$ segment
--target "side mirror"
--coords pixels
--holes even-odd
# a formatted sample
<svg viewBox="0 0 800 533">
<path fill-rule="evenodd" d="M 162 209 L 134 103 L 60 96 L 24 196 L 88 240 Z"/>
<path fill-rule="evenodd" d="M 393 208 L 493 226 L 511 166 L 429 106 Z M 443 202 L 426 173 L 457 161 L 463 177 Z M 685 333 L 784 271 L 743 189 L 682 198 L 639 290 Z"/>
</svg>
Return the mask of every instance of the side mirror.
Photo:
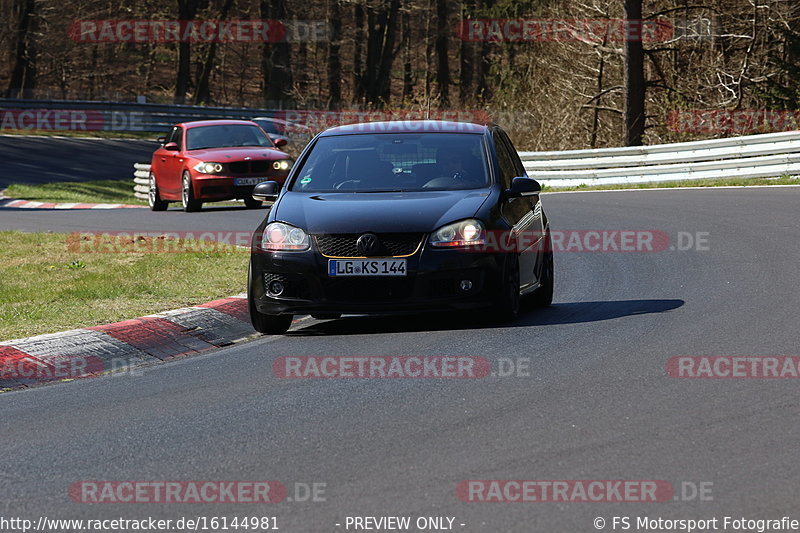
<svg viewBox="0 0 800 533">
<path fill-rule="evenodd" d="M 166 139 L 166 136 L 158 136 L 156 140 L 157 142 L 163 145 Z"/>
<path fill-rule="evenodd" d="M 180 150 L 176 142 L 171 142 L 164 145 L 163 148 L 168 151 L 178 151 Z"/>
<path fill-rule="evenodd" d="M 534 179 L 523 177 L 515 177 L 512 181 L 511 188 L 505 191 L 506 198 L 511 198 L 531 196 L 535 195 L 541 192 L 541 185 Z"/>
<path fill-rule="evenodd" d="M 253 199 L 270 203 L 274 203 L 278 196 L 280 189 L 280 184 L 274 181 L 266 181 L 258 184 L 253 188 L 252 195 Z"/>
<path fill-rule="evenodd" d="M 287 145 L 288 144 L 288 140 L 284 138 L 276 138 L 278 139 L 273 139 L 273 141 L 276 147 L 282 147 Z"/>
</svg>

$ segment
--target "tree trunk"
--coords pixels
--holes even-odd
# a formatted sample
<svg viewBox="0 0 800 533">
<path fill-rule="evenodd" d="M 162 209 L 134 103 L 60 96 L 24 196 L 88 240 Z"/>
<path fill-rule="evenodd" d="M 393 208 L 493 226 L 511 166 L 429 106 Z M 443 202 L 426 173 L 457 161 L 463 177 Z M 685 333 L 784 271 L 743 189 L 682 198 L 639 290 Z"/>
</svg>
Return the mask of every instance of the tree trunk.
<svg viewBox="0 0 800 533">
<path fill-rule="evenodd" d="M 474 77 L 473 73 L 474 65 L 475 45 L 464 38 L 461 39 L 460 46 L 459 98 L 462 106 L 468 105 L 472 99 L 473 81 Z M 465 20 L 472 15 L 474 4 L 474 0 L 467 0 L 462 3 L 462 20 Z"/>
<path fill-rule="evenodd" d="M 399 0 L 391 0 L 388 7 L 384 6 L 367 8 L 367 23 L 368 27 L 367 40 L 367 54 L 364 72 L 360 79 L 366 103 L 374 106 L 381 107 L 389 101 L 390 91 L 391 69 L 396 52 L 395 47 L 395 39 L 399 6 Z"/>
<path fill-rule="evenodd" d="M 354 42 L 353 75 L 354 99 L 356 103 L 361 103 L 365 96 L 364 92 L 363 67 L 362 56 L 363 52 L 364 26 L 365 13 L 362 5 L 356 3 L 354 6 Z"/>
<path fill-rule="evenodd" d="M 32 98 L 36 83 L 36 49 L 34 41 L 34 36 L 36 28 L 36 0 L 15 0 L 12 8 L 17 20 L 15 27 L 16 31 L 16 44 L 13 59 L 13 65 L 8 87 L 6 93 L 6 97 L 13 98 Z"/>
<path fill-rule="evenodd" d="M 214 66 L 218 42 L 211 42 L 208 46 L 208 51 L 196 84 L 197 89 L 194 100 L 195 105 L 206 103 L 210 103 L 211 99 L 210 84 L 210 76 Z M 234 0 L 225 0 L 220 12 L 218 20 L 222 21 L 226 20 L 229 12 L 233 5 Z"/>
<path fill-rule="evenodd" d="M 403 65 L 403 88 L 402 93 L 403 103 L 408 103 L 413 99 L 414 91 L 414 80 L 412 60 L 411 37 L 411 31 L 410 16 L 407 10 L 402 16 L 402 33 Z"/>
<path fill-rule="evenodd" d="M 189 89 L 191 60 L 191 45 L 189 41 L 185 39 L 181 39 L 178 46 L 179 55 L 178 60 L 178 70 L 177 74 L 174 101 L 177 104 L 184 104 Z M 184 32 L 183 24 L 193 21 L 196 15 L 199 5 L 199 0 L 178 0 L 178 17 L 182 24 L 181 33 Z"/>
<path fill-rule="evenodd" d="M 436 39 L 435 44 L 437 60 L 437 71 L 436 78 L 439 89 L 440 103 L 445 108 L 449 106 L 449 91 L 451 80 L 450 73 L 448 47 L 448 36 L 449 32 L 448 21 L 448 0 L 436 0 L 437 15 L 436 30 Z"/>
<path fill-rule="evenodd" d="M 638 146 L 642 144 L 645 122 L 645 98 L 644 59 L 643 45 L 641 35 L 642 7 L 642 0 L 624 0 L 624 15 L 628 29 L 625 40 L 624 52 L 624 89 L 625 97 L 624 120 L 624 141 L 626 146 Z"/>
<path fill-rule="evenodd" d="M 291 105 L 293 92 L 293 74 L 291 66 L 290 49 L 288 42 L 278 42 L 276 43 L 265 43 L 262 52 L 262 62 L 264 86 L 264 98 L 272 105 L 276 105 L 283 108 Z M 262 19 L 283 20 L 287 19 L 287 7 L 286 0 L 261 0 L 260 5 Z"/>
<path fill-rule="evenodd" d="M 339 0 L 328 0 L 328 19 L 331 25 L 331 33 L 328 48 L 328 105 L 329 109 L 339 109 L 341 106 L 342 92 L 341 94 L 342 71 L 340 54 L 341 22 Z"/>
<path fill-rule="evenodd" d="M 488 81 L 490 77 L 491 69 L 491 64 L 489 58 L 492 51 L 492 43 L 484 40 L 480 43 L 478 60 L 479 62 L 476 82 L 476 86 L 478 98 L 485 102 L 491 100 L 492 96 L 492 92 Z M 491 10 L 494 5 L 494 0 L 480 0 L 479 5 L 479 9 Z"/>
</svg>

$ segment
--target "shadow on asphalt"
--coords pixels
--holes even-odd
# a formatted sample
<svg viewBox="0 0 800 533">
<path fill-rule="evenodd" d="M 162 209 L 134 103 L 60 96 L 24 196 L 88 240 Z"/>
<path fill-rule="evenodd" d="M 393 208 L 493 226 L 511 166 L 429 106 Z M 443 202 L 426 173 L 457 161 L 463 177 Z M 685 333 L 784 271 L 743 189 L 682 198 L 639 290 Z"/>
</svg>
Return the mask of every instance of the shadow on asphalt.
<svg viewBox="0 0 800 533">
<path fill-rule="evenodd" d="M 507 324 L 494 324 L 487 321 L 488 311 L 480 311 L 473 313 L 449 313 L 446 317 L 441 313 L 371 317 L 357 316 L 319 322 L 309 326 L 286 333 L 287 336 L 345 335 L 454 330 L 540 326 L 584 323 L 600 321 L 637 315 L 667 312 L 683 306 L 685 302 L 679 299 L 641 299 L 635 300 L 601 301 L 560 303 L 541 309 L 524 305 L 517 320 Z"/>
</svg>

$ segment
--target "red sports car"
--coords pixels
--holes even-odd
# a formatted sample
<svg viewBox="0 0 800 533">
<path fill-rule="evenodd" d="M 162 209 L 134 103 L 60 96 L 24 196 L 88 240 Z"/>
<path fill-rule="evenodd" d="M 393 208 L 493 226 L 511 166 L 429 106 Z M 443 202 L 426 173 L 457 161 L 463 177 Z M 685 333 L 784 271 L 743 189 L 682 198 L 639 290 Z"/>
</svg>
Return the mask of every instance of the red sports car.
<svg viewBox="0 0 800 533">
<path fill-rule="evenodd" d="M 248 208 L 260 207 L 262 202 L 254 200 L 251 195 L 254 186 L 263 181 L 276 181 L 283 184 L 294 161 L 287 154 L 277 149 L 282 143 L 275 144 L 255 122 L 240 120 L 210 120 L 181 123 L 174 126 L 167 137 L 159 140 L 164 144 L 153 153 L 150 173 L 149 204 L 152 211 L 164 211 L 171 201 L 181 201 L 186 212 L 199 210 L 204 202 L 243 199 Z"/>
</svg>

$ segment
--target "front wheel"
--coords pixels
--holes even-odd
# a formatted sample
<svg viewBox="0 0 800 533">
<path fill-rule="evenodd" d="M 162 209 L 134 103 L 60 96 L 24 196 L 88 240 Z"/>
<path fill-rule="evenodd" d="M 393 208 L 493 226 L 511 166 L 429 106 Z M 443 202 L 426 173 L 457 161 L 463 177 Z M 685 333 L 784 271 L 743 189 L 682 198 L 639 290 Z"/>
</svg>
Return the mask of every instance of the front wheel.
<svg viewBox="0 0 800 533">
<path fill-rule="evenodd" d="M 252 326 L 258 333 L 265 334 L 279 335 L 285 333 L 290 327 L 293 319 L 293 315 L 273 315 L 262 313 L 256 308 L 253 292 L 253 287 L 252 264 L 248 272 L 248 298 L 249 312 Z"/>
<path fill-rule="evenodd" d="M 150 171 L 149 180 L 149 185 L 148 200 L 149 206 L 152 211 L 162 211 L 166 210 L 168 206 L 168 202 L 161 200 L 157 185 L 156 179 L 154 174 Z"/>
<path fill-rule="evenodd" d="M 196 200 L 194 194 L 191 177 L 188 172 L 184 172 L 182 179 L 182 204 L 185 212 L 190 212 L 199 211 L 202 207 L 202 201 Z"/>
<path fill-rule="evenodd" d="M 516 319 L 519 313 L 520 303 L 520 274 L 518 257 L 514 254 L 509 254 L 506 259 L 500 284 L 500 291 L 493 309 L 493 318 L 499 322 L 503 323 L 510 322 Z"/>
</svg>

